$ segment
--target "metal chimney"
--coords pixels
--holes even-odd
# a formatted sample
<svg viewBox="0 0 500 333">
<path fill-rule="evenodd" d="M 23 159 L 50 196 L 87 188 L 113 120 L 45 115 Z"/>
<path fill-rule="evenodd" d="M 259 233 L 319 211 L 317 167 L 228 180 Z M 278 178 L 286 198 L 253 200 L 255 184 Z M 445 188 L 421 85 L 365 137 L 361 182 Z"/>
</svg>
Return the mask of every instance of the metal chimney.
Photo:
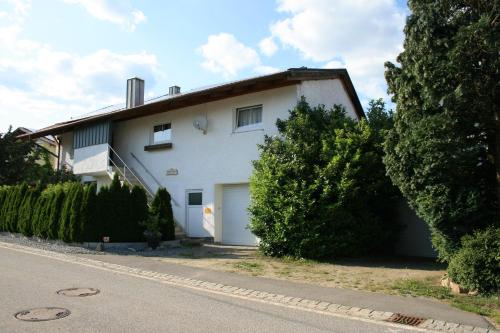
<svg viewBox="0 0 500 333">
<path fill-rule="evenodd" d="M 126 104 L 127 109 L 139 106 L 144 104 L 144 80 L 139 78 L 135 77 L 127 80 Z"/>
<path fill-rule="evenodd" d="M 182 89 L 178 86 L 173 86 L 169 87 L 169 95 L 173 95 L 180 94 L 181 90 Z"/>
</svg>

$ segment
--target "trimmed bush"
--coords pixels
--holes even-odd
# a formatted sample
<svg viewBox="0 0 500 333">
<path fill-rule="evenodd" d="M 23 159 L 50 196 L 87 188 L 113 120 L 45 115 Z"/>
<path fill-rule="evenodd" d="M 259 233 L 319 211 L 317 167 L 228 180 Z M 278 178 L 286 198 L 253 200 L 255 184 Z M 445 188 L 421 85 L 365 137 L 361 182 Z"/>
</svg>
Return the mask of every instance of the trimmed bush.
<svg viewBox="0 0 500 333">
<path fill-rule="evenodd" d="M 162 234 L 162 240 L 175 240 L 175 223 L 173 217 L 172 207 L 171 202 L 171 197 L 168 191 L 164 188 L 159 188 L 152 202 L 150 211 L 153 216 L 158 216 L 160 223 L 160 230 L 159 230 Z"/>
<path fill-rule="evenodd" d="M 481 293 L 488 294 L 500 293 L 500 228 L 496 227 L 490 227 L 483 231 L 478 231 L 471 235 L 464 236 L 462 239 L 462 246 L 451 259 L 448 269 L 448 273 L 452 280 L 471 290 L 477 290 Z"/>
<path fill-rule="evenodd" d="M 250 180 L 251 203 L 249 208 L 250 216 L 250 230 L 260 238 L 260 248 L 265 254 L 273 256 L 289 256 L 301 258 L 325 258 L 371 254 L 377 252 L 390 252 L 399 229 L 394 208 L 398 193 L 386 175 L 382 161 L 383 124 L 379 121 L 368 122 L 364 120 L 358 122 L 347 116 L 344 107 L 336 105 L 330 110 L 323 106 L 311 107 L 303 97 L 295 108 L 289 112 L 289 119 L 276 121 L 280 135 L 270 137 L 266 136 L 263 144 L 259 145 L 260 157 L 254 164 L 254 170 Z"/>
</svg>

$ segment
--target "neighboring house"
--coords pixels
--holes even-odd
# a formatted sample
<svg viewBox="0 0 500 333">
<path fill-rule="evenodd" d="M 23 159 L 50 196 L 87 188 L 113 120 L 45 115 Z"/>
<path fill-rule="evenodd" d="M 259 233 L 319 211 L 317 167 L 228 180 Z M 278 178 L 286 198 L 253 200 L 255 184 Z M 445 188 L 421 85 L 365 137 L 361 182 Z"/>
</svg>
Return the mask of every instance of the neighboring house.
<svg viewBox="0 0 500 333">
<path fill-rule="evenodd" d="M 58 161 L 58 144 L 55 138 L 48 136 L 36 137 L 35 144 L 39 147 L 43 149 L 48 153 L 48 157 L 51 164 L 54 169 L 57 169 Z M 29 135 L 36 131 L 34 130 L 23 127 L 17 127 L 13 132 L 14 135 L 18 136 L 25 135 Z M 39 163 L 44 163 L 44 161 L 39 161 Z"/>
<path fill-rule="evenodd" d="M 344 106 L 348 116 L 357 119 L 364 117 L 364 113 L 346 69 L 319 69 L 297 68 L 277 73 L 209 87 L 184 93 L 176 86 L 171 87 L 168 95 L 144 102 L 144 81 L 135 77 L 127 81 L 126 107 L 120 108 L 107 108 L 81 118 L 53 125 L 31 134 L 31 139 L 50 135 L 57 135 L 61 145 L 59 165 L 70 164 L 75 174 L 81 175 L 84 182 L 96 182 L 98 187 L 109 184 L 115 172 L 129 183 L 142 185 L 151 196 L 160 186 L 166 187 L 171 194 L 175 221 L 190 237 L 213 237 L 215 241 L 229 244 L 254 245 L 258 239 L 247 229 L 249 196 L 248 183 L 252 170 L 252 161 L 259 158 L 257 144 L 262 143 L 265 135 L 277 135 L 276 123 L 277 118 L 287 118 L 289 110 L 295 107 L 299 99 L 304 96 L 311 105 L 324 104 L 327 108 L 339 103 Z"/>
</svg>

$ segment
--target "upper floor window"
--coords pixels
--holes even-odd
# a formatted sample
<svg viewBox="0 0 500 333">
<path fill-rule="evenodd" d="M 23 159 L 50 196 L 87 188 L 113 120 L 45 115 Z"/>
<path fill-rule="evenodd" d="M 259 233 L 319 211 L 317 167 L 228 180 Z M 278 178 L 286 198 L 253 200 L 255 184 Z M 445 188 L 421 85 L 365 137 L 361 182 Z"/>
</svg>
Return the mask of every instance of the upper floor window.
<svg viewBox="0 0 500 333">
<path fill-rule="evenodd" d="M 171 140 L 171 126 L 170 122 L 165 124 L 157 125 L 154 126 L 153 131 L 153 140 L 152 144 L 163 143 L 172 141 Z"/>
<path fill-rule="evenodd" d="M 245 107 L 236 109 L 236 128 L 240 128 L 248 126 L 254 126 L 262 123 L 262 105 L 257 105 L 255 106 Z"/>
</svg>

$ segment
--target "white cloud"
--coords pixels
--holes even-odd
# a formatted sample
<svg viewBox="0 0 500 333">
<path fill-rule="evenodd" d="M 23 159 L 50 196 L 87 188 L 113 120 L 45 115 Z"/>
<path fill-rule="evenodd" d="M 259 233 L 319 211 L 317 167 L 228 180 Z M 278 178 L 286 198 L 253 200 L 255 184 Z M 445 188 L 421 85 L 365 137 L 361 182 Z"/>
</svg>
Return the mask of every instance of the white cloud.
<svg viewBox="0 0 500 333">
<path fill-rule="evenodd" d="M 266 38 L 262 39 L 259 44 L 259 47 L 261 51 L 264 55 L 269 56 L 269 57 L 275 54 L 278 49 L 278 47 L 271 36 Z"/>
<path fill-rule="evenodd" d="M 202 66 L 206 69 L 212 72 L 221 74 L 228 78 L 236 75 L 238 71 L 251 67 L 255 67 L 260 65 L 260 59 L 256 51 L 240 42 L 231 34 L 225 33 L 219 33 L 219 34 L 209 36 L 206 44 L 202 45 L 199 49 L 204 59 Z"/>
<path fill-rule="evenodd" d="M 345 63 L 341 61 L 337 60 L 334 60 L 330 61 L 324 65 L 324 68 L 331 69 L 341 68 L 345 68 Z"/>
<path fill-rule="evenodd" d="M 77 4 L 83 7 L 89 14 L 97 19 L 113 23 L 133 32 L 138 24 L 145 21 L 146 17 L 142 11 L 130 7 L 123 2 L 108 0 L 62 0 L 69 4 Z"/>
<path fill-rule="evenodd" d="M 385 96 L 386 85 L 383 74 L 385 61 L 393 60 L 402 49 L 403 37 L 403 29 L 405 21 L 406 13 L 403 9 L 398 7 L 394 0 L 335 0 L 280 0 L 277 10 L 289 16 L 272 24 L 270 31 L 272 37 L 279 40 L 283 46 L 298 50 L 305 58 L 319 63 L 327 61 L 326 67 L 337 67 L 342 64 L 347 68 L 358 90 L 371 98 Z"/>
<path fill-rule="evenodd" d="M 50 45 L 24 38 L 22 24 L 13 23 L 9 25 L 0 26 L 0 97 L 0 131 L 5 130 L 9 125 L 39 128 L 112 104 L 124 102 L 125 83 L 127 78 L 137 75 L 145 79 L 149 87 L 155 83 L 155 77 L 159 74 L 156 56 L 146 52 L 122 54 L 103 49 L 83 55 L 56 50 Z M 8 16 L 26 15 L 26 13 L 17 14 L 13 8 Z"/>
<path fill-rule="evenodd" d="M 259 65 L 254 68 L 254 72 L 264 75 L 267 74 L 275 73 L 280 71 L 280 68 L 275 67 L 271 66 Z"/>
</svg>

